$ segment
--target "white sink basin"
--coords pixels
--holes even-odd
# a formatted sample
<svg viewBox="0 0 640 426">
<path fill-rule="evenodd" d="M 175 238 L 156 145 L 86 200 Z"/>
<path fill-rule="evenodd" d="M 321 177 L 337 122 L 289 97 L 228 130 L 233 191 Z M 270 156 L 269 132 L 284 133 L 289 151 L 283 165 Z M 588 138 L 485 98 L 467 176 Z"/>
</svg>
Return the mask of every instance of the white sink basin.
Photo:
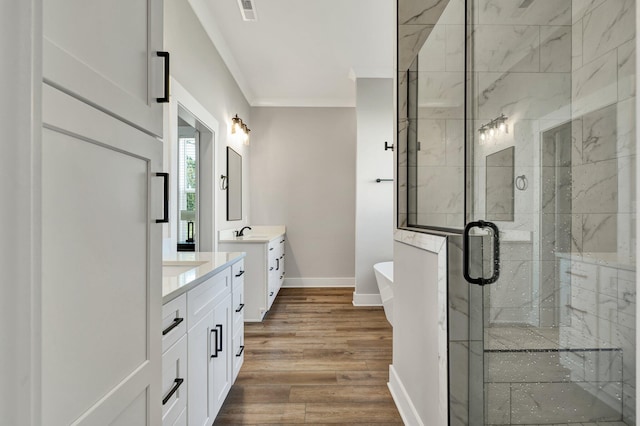
<svg viewBox="0 0 640 426">
<path fill-rule="evenodd" d="M 265 235 L 247 235 L 249 236 L 236 237 L 239 239 L 247 240 L 256 239 L 266 239 L 269 237 Z"/>
</svg>

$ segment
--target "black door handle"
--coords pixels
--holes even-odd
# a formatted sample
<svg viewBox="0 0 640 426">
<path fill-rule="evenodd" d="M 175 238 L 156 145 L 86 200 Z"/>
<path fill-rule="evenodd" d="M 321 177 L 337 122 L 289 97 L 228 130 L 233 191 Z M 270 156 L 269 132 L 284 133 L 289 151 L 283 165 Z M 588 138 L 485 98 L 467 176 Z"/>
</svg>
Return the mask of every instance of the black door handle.
<svg viewBox="0 0 640 426">
<path fill-rule="evenodd" d="M 163 219 L 156 219 L 156 223 L 168 223 L 169 221 L 169 174 L 165 172 L 159 172 L 154 175 L 163 178 L 163 182 L 164 188 L 163 192 L 164 196 L 163 212 Z"/>
<path fill-rule="evenodd" d="M 169 95 L 170 87 L 169 89 L 170 81 L 170 63 L 169 52 L 163 51 L 156 52 L 158 57 L 162 57 L 164 60 L 164 97 L 160 98 L 156 98 L 158 103 L 168 103 L 170 94 Z"/>
<path fill-rule="evenodd" d="M 216 347 L 217 351 L 222 352 L 223 350 L 223 326 L 222 324 L 218 324 L 215 326 L 217 330 L 218 328 L 219 330 L 219 343 L 220 343 L 219 347 L 220 348 Z M 216 345 L 217 347 L 217 343 L 216 341 Z"/>
<path fill-rule="evenodd" d="M 211 358 L 217 358 L 219 349 L 218 348 L 218 330 L 217 328 L 213 328 L 212 330 L 211 328 L 211 333 L 215 333 L 215 342 L 213 346 L 214 353 L 211 356 Z"/>
<path fill-rule="evenodd" d="M 463 274 L 465 278 L 469 283 L 481 285 L 482 286 L 496 282 L 499 278 L 500 272 L 500 258 L 499 235 L 499 229 L 493 222 L 479 221 L 469 222 L 465 227 L 463 235 L 463 242 L 464 246 L 463 251 Z M 493 240 L 493 262 L 492 260 L 493 271 L 491 276 L 487 278 L 482 277 L 471 277 L 469 271 L 469 266 L 470 246 L 469 242 L 470 230 L 476 227 L 483 229 L 487 228 L 491 229 Z"/>
</svg>

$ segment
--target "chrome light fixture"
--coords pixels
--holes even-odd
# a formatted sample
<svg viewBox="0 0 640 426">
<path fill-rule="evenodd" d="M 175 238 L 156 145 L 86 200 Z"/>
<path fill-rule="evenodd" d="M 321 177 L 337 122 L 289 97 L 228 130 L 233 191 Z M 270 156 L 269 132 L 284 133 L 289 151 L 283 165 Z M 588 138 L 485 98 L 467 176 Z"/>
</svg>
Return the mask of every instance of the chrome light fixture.
<svg viewBox="0 0 640 426">
<path fill-rule="evenodd" d="M 509 118 L 502 114 L 500 116 L 484 124 L 478 129 L 479 133 L 480 144 L 484 144 L 488 138 L 493 138 L 497 133 L 501 133 L 505 134 L 508 133 L 508 128 L 507 119 Z"/>
</svg>

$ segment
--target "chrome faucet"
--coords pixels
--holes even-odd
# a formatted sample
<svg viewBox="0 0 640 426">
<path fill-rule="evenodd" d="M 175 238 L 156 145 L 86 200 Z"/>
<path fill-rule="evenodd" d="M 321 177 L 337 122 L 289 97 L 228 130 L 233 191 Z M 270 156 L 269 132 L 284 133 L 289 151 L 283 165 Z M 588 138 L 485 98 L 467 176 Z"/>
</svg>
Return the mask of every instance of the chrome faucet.
<svg viewBox="0 0 640 426">
<path fill-rule="evenodd" d="M 244 227 L 239 230 L 240 231 L 235 231 L 236 237 L 240 237 L 244 236 L 244 230 L 247 229 L 251 230 L 252 228 L 249 226 L 244 226 Z"/>
</svg>

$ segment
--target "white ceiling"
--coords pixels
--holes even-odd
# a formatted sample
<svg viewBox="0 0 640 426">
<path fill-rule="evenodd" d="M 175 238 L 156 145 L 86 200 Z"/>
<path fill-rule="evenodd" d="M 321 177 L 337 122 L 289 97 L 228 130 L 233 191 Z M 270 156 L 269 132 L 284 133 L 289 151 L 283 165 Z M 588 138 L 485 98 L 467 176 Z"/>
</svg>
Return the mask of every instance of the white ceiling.
<svg viewBox="0 0 640 426">
<path fill-rule="evenodd" d="M 395 29 L 395 0 L 253 0 L 258 19 L 255 23 L 242 20 L 237 0 L 188 0 L 249 102 L 253 106 L 355 106 L 355 78 L 392 78 L 394 69 Z"/>
</svg>

